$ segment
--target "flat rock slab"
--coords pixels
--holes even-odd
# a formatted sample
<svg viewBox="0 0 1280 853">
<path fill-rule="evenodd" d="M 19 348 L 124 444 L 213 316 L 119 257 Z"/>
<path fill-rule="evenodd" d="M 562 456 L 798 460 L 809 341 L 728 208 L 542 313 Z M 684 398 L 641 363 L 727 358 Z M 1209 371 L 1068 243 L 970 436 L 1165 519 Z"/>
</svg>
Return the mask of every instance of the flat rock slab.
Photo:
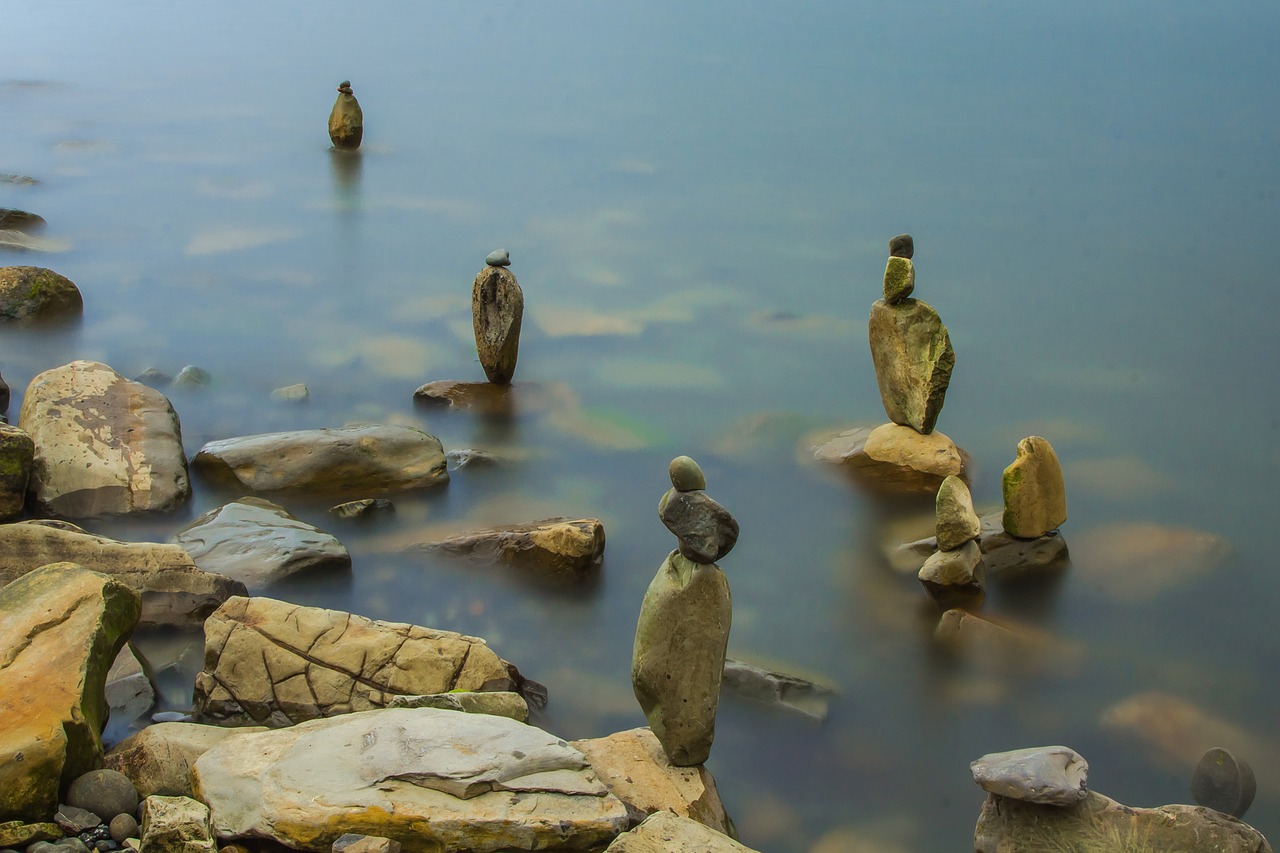
<svg viewBox="0 0 1280 853">
<path fill-rule="evenodd" d="M 395 696 L 443 693 L 455 690 L 482 691 L 518 691 L 524 682 L 515 668 L 500 658 L 479 638 L 400 623 L 380 622 L 340 611 L 303 607 L 267 598 L 231 598 L 206 621 L 205 667 L 195 681 L 194 705 L 197 721 L 231 725 L 287 726 L 305 720 L 386 707 Z"/>
<path fill-rule="evenodd" d="M 285 578 L 307 571 L 350 569 L 352 562 L 348 550 L 333 536 L 291 516 L 283 506 L 261 498 L 245 497 L 207 512 L 176 533 L 171 541 L 184 549 L 202 570 L 230 577 L 243 583 L 250 592 L 255 592 Z"/>
<path fill-rule="evenodd" d="M 307 492 L 325 496 L 340 495 L 354 498 L 443 485 L 449 480 L 442 444 L 437 438 L 412 427 L 392 425 L 374 425 L 333 429 L 304 430 L 246 436 L 207 443 L 192 460 L 192 466 L 214 480 L 258 492 Z"/>
<path fill-rule="evenodd" d="M 637 828 L 620 836 L 606 848 L 606 853 L 745 853 L 752 853 L 752 848 L 748 848 L 729 837 L 695 821 L 666 812 L 657 812 L 649 817 Z"/>
<path fill-rule="evenodd" d="M 222 838 L 268 838 L 299 850 L 328 851 L 335 840 L 347 832 L 398 840 L 407 853 L 447 850 L 477 851 L 599 848 L 627 827 L 627 809 L 594 775 L 582 752 L 539 729 L 504 718 L 432 709 L 384 709 L 301 723 L 288 728 L 229 739 L 198 758 L 194 773 L 196 794 L 210 805 L 216 832 Z"/>
<path fill-rule="evenodd" d="M 35 458 L 30 487 L 38 507 L 51 514 L 77 518 L 172 510 L 190 499 L 187 463 L 177 414 L 163 394 L 139 382 L 130 381 L 103 363 L 77 361 L 36 375 L 28 385 L 17 423 L 35 442 Z"/>
<path fill-rule="evenodd" d="M 26 574 L 0 589 L 0 723 L 0 820 L 46 821 L 57 811 L 60 779 L 74 779 L 102 765 L 100 733 L 108 718 L 103 688 L 109 668 L 139 620 L 139 595 L 121 582 L 72 564 L 56 563 Z"/>
<path fill-rule="evenodd" d="M 43 565 L 58 562 L 71 562 L 115 578 L 140 594 L 142 603 L 141 625 L 198 626 L 229 597 L 247 594 L 244 584 L 234 579 L 200 570 L 185 551 L 176 545 L 153 543 L 127 543 L 89 534 L 76 526 L 65 522 L 31 521 L 0 525 L 0 583 L 7 583 Z"/>
<path fill-rule="evenodd" d="M 551 518 L 528 523 L 502 527 L 496 527 L 460 534 L 440 541 L 408 545 L 403 550 L 407 552 L 434 552 L 484 562 L 508 565 L 543 576 L 572 580 L 582 580 L 592 575 L 602 564 L 605 544 L 604 524 L 596 518 Z"/>
<path fill-rule="evenodd" d="M 64 276 L 45 268 L 29 266 L 0 267 L 0 322 L 8 321 L 26 324 L 62 320 L 80 316 L 83 310 L 83 299 L 76 285 Z"/>
<path fill-rule="evenodd" d="M 781 705 L 797 711 L 812 719 L 820 721 L 825 720 L 829 712 L 830 701 L 836 694 L 834 687 L 792 674 L 777 671 L 739 660 L 726 659 L 723 674 L 722 687 L 754 701 Z"/>
<path fill-rule="evenodd" d="M 969 764 L 975 782 L 986 792 L 1026 802 L 1062 806 L 1075 806 L 1087 796 L 1087 782 L 1088 764 L 1082 756 L 1066 746 L 1050 746 L 1029 748 L 985 755 Z"/>
<path fill-rule="evenodd" d="M 421 385 L 414 393 L 415 403 L 449 408 L 489 417 L 504 418 L 541 413 L 558 404 L 576 404 L 576 399 L 567 387 L 558 384 L 550 385 L 534 382 L 514 382 L 506 384 L 496 384 L 488 382 L 468 382 L 449 380 L 438 380 Z"/>
<path fill-rule="evenodd" d="M 1039 853 L 1056 850 L 1080 851 L 1084 853 L 1118 853 L 1122 851 L 1210 851 L 1214 853 L 1271 853 L 1272 848 L 1261 833 L 1241 821 L 1211 809 L 1189 805 L 1168 805 L 1155 808 L 1128 807 L 1096 792 L 1090 792 L 1084 800 L 1072 807 L 1036 804 L 990 794 L 982 806 L 974 834 L 974 853 Z"/>
<path fill-rule="evenodd" d="M 27 490 L 34 461 L 35 447 L 31 437 L 19 428 L 0 422 L 0 519 L 10 518 L 21 514 L 24 510 Z M 0 407 L 1 415 L 4 407 Z"/>
<path fill-rule="evenodd" d="M 921 492 L 935 494 L 947 476 L 954 476 L 967 481 L 969 458 L 948 436 L 936 431 L 924 436 L 910 427 L 893 424 L 885 424 L 878 427 L 860 427 L 844 431 L 813 446 L 813 457 L 817 462 L 843 466 L 861 482 L 874 488 L 892 492 Z"/>
</svg>

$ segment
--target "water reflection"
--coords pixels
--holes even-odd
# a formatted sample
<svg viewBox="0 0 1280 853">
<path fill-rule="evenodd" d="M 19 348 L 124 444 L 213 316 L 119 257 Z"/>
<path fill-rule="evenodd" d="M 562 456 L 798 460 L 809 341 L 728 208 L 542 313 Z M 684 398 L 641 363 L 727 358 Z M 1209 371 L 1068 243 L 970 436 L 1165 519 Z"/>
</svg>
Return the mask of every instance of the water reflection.
<svg viewBox="0 0 1280 853">
<path fill-rule="evenodd" d="M 351 211 L 361 209 L 361 185 L 363 161 L 363 153 L 359 150 L 342 150 L 334 148 L 329 150 L 331 171 L 333 178 L 335 204 L 339 211 Z"/>
</svg>

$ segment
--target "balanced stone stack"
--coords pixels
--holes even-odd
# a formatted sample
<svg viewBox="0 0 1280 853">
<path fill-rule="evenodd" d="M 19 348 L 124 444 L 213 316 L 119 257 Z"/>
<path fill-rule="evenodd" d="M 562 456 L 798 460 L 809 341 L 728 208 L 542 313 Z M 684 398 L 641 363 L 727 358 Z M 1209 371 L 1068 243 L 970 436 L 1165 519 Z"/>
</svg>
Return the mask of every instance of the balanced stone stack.
<svg viewBox="0 0 1280 853">
<path fill-rule="evenodd" d="M 731 595 L 725 575 L 715 563 L 735 546 L 739 530 L 736 520 L 724 508 L 705 493 L 706 479 L 696 462 L 685 455 L 674 459 L 669 468 L 672 487 L 660 500 L 659 517 L 677 537 L 680 546 L 667 556 L 646 592 L 636 629 L 632 670 L 633 689 L 651 727 L 671 763 L 680 767 L 704 764 L 711 748 L 731 620 Z"/>
<path fill-rule="evenodd" d="M 330 115 L 328 125 L 329 136 L 336 149 L 356 150 L 361 144 L 363 132 L 363 115 L 359 104 L 354 95 L 349 81 L 344 81 L 337 87 L 338 95 Z"/>
<path fill-rule="evenodd" d="M 980 604 L 983 597 L 983 556 L 978 540 L 981 530 L 980 520 L 974 509 L 969 488 L 959 477 L 952 475 L 945 478 L 936 496 L 936 538 L 938 550 L 926 560 L 917 576 L 930 594 L 944 609 Z"/>
<path fill-rule="evenodd" d="M 1054 533 L 1067 517 L 1065 489 L 1061 467 L 1055 451 L 1047 440 L 1038 436 L 1029 436 L 1018 443 L 1015 461 L 1003 471 L 1002 488 L 1004 503 L 1003 527 L 1007 534 L 1023 539 L 1034 539 Z"/>
<path fill-rule="evenodd" d="M 489 382 L 499 385 L 510 384 L 515 372 L 524 304 L 522 292 L 515 276 L 507 268 L 511 263 L 508 251 L 500 248 L 486 256 L 486 266 L 474 279 L 472 295 L 473 328 L 479 357 Z"/>
</svg>

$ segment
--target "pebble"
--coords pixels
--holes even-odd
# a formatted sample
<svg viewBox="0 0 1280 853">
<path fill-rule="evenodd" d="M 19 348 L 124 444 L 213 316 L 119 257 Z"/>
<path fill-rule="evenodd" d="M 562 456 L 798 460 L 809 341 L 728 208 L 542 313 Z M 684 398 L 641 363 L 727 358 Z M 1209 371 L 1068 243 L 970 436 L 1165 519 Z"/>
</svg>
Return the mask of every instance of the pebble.
<svg viewBox="0 0 1280 853">
<path fill-rule="evenodd" d="M 486 264 L 490 266 L 501 267 L 510 266 L 511 262 L 508 250 L 504 249 L 498 249 L 488 254 L 485 260 Z"/>
<path fill-rule="evenodd" d="M 913 238 L 908 234 L 902 234 L 892 238 L 889 242 L 890 256 L 912 259 L 914 252 L 914 247 Z"/>
<path fill-rule="evenodd" d="M 77 835 L 100 825 L 102 822 L 98 815 L 85 809 L 67 805 L 61 805 L 54 817 L 54 821 L 66 832 L 73 835 Z"/>
<path fill-rule="evenodd" d="M 697 462 L 690 457 L 682 455 L 673 459 L 669 466 L 669 472 L 671 483 L 676 490 L 681 492 L 706 489 L 706 478 Z"/>
<path fill-rule="evenodd" d="M 126 838 L 139 837 L 139 823 L 132 814 L 123 813 L 114 817 L 109 824 L 109 831 L 112 839 L 118 843 L 122 844 Z"/>
<path fill-rule="evenodd" d="M 1236 757 L 1224 748 L 1212 748 L 1205 753 L 1194 770 L 1191 785 L 1192 796 L 1198 804 L 1238 818 L 1242 817 L 1249 808 L 1256 793 L 1256 781 L 1254 773 L 1248 763 Z"/>
</svg>

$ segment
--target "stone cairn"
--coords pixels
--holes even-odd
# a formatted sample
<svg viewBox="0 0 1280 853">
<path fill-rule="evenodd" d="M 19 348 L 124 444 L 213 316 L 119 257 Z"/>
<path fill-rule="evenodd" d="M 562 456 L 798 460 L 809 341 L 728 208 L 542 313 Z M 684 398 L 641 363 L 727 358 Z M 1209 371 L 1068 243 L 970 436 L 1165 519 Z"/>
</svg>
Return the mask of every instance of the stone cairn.
<svg viewBox="0 0 1280 853">
<path fill-rule="evenodd" d="M 659 501 L 659 517 L 678 540 L 678 548 L 670 553 L 659 568 L 644 597 L 635 635 L 632 669 L 633 690 L 652 729 L 672 765 L 693 766 L 705 763 L 711 748 L 731 620 L 731 595 L 727 580 L 715 561 L 727 554 L 736 543 L 740 527 L 730 513 L 705 493 L 706 479 L 696 462 L 685 455 L 672 460 L 669 469 L 672 487 Z"/>
<path fill-rule="evenodd" d="M 359 104 L 354 95 L 349 81 L 342 81 L 337 88 L 338 95 L 330 115 L 328 125 L 329 136 L 335 148 L 346 150 L 357 150 L 362 142 L 363 128 L 363 115 Z"/>
<path fill-rule="evenodd" d="M 950 475 L 945 478 L 936 496 L 936 539 L 938 550 L 926 560 L 917 576 L 926 590 L 944 610 L 956 607 L 970 609 L 980 604 L 984 596 L 984 572 L 982 552 L 978 541 L 981 530 L 980 520 L 974 508 L 969 488 L 958 476 Z"/>
<path fill-rule="evenodd" d="M 1050 535 L 1056 535 L 1057 529 L 1066 521 L 1067 515 L 1064 480 L 1057 455 L 1048 441 L 1040 436 L 1029 436 L 1018 443 L 1015 461 L 1003 471 L 1002 488 L 1004 505 L 1003 526 L 1006 533 L 1020 539 L 1031 540 Z"/>
<path fill-rule="evenodd" d="M 478 355 L 489 382 L 500 385 L 509 384 L 514 376 L 518 354 L 519 338 L 524 306 L 522 291 L 513 273 L 508 268 L 511 262 L 508 250 L 498 249 L 486 256 L 486 265 L 474 279 L 472 294 L 473 325 Z"/>
</svg>

